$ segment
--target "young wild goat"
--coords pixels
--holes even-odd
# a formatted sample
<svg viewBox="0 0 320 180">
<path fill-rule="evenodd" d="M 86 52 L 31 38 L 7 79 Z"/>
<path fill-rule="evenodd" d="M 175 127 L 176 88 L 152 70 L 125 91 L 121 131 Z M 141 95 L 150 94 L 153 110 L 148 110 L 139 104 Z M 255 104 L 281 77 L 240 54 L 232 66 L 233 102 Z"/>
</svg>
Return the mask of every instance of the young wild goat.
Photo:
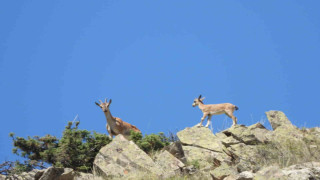
<svg viewBox="0 0 320 180">
<path fill-rule="evenodd" d="M 212 114 L 213 115 L 225 114 L 229 117 L 232 118 L 233 122 L 233 125 L 237 124 L 237 119 L 233 114 L 234 111 L 239 109 L 238 107 L 230 103 L 216 104 L 203 104 L 204 97 L 202 98 L 201 99 L 201 94 L 198 98 L 194 99 L 194 101 L 192 105 L 193 107 L 198 106 L 199 106 L 199 108 L 203 113 L 203 117 L 202 115 L 201 122 L 196 126 L 203 126 L 202 124 L 206 117 L 208 116 L 207 123 L 205 127 L 208 127 L 211 121 Z"/>
<path fill-rule="evenodd" d="M 130 135 L 131 130 L 137 132 L 141 132 L 137 127 L 121 120 L 121 119 L 117 117 L 113 117 L 110 112 L 109 107 L 112 101 L 111 98 L 108 103 L 106 98 L 104 103 L 100 100 L 99 99 L 100 104 L 96 102 L 94 103 L 102 109 L 105 115 L 107 120 L 107 124 L 106 127 L 109 134 L 109 136 L 112 140 L 112 137 L 118 135 L 118 134 L 122 134 L 124 137 L 128 139 Z"/>
</svg>

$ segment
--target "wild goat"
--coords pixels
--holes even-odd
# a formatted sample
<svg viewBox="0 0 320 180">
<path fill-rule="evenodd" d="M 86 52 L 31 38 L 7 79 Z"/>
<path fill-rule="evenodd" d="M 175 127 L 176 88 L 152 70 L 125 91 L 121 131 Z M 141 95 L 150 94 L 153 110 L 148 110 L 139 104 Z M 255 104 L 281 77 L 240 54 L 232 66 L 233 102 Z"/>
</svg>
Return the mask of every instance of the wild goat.
<svg viewBox="0 0 320 180">
<path fill-rule="evenodd" d="M 229 117 L 232 118 L 233 122 L 233 127 L 236 123 L 237 125 L 237 119 L 233 114 L 234 111 L 239 109 L 238 107 L 230 103 L 216 104 L 203 104 L 204 97 L 202 98 L 201 99 L 201 94 L 198 98 L 194 99 L 194 101 L 192 105 L 193 107 L 198 106 L 199 106 L 199 108 L 203 113 L 203 117 L 202 115 L 201 122 L 196 126 L 203 126 L 202 124 L 206 117 L 208 116 L 207 123 L 205 127 L 208 127 L 211 121 L 212 114 L 213 115 L 225 114 Z"/>
<path fill-rule="evenodd" d="M 96 102 L 94 103 L 102 109 L 106 117 L 107 121 L 107 123 L 106 127 L 109 134 L 109 136 L 112 140 L 113 136 L 115 136 L 119 134 L 122 134 L 125 138 L 129 139 L 130 134 L 131 130 L 137 132 L 141 132 L 137 127 L 121 120 L 121 119 L 117 117 L 113 117 L 111 114 L 109 107 L 112 101 L 111 98 L 108 103 L 106 98 L 104 103 L 100 100 L 99 99 L 100 104 Z"/>
</svg>

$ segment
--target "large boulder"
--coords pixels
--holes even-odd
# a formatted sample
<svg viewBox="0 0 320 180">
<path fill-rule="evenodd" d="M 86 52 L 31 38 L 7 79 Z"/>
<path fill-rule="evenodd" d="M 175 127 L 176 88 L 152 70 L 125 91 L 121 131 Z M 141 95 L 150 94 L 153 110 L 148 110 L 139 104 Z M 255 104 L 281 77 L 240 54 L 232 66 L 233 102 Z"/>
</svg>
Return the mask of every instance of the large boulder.
<svg viewBox="0 0 320 180">
<path fill-rule="evenodd" d="M 195 126 L 191 128 L 187 128 L 183 130 L 178 132 L 177 135 L 182 144 L 185 145 L 203 148 L 206 149 L 217 152 L 223 152 L 222 146 L 223 146 L 219 140 L 208 128 L 204 127 L 201 127 Z"/>
<path fill-rule="evenodd" d="M 153 178 L 159 178 L 163 176 L 164 172 L 161 167 L 157 164 L 143 151 L 134 143 L 131 141 L 129 141 L 121 135 L 119 135 L 114 138 L 112 142 L 101 149 L 97 155 L 94 161 L 93 168 L 93 173 L 95 177 L 101 177 L 107 179 L 114 178 L 135 179 L 139 178 L 136 176 L 141 176 Z"/>
</svg>

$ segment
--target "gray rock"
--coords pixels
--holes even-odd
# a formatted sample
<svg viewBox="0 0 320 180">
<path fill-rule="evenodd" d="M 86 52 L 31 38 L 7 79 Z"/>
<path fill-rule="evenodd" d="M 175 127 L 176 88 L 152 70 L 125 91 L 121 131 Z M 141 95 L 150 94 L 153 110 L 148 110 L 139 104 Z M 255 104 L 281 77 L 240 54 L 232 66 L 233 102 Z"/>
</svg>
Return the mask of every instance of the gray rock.
<svg viewBox="0 0 320 180">
<path fill-rule="evenodd" d="M 288 179 L 297 180 L 303 180 L 316 179 L 320 179 L 320 163 L 318 162 L 309 162 L 307 163 L 293 165 L 289 167 L 282 169 L 282 171 L 284 174 Z"/>
<path fill-rule="evenodd" d="M 0 173 L 0 180 L 5 180 L 6 178 L 6 176 L 5 175 L 1 175 Z"/>
<path fill-rule="evenodd" d="M 201 148 L 192 146 L 183 146 L 183 149 L 188 162 L 197 161 L 199 162 L 200 166 L 201 169 L 210 166 L 218 166 L 221 162 L 226 161 L 231 161 L 230 157 L 223 153 L 216 152 Z"/>
<path fill-rule="evenodd" d="M 278 166 L 268 166 L 270 167 L 266 167 L 257 172 L 254 177 L 254 180 L 268 180 L 272 179 L 279 180 L 284 180 L 288 179 L 284 176 L 284 174 Z"/>
<path fill-rule="evenodd" d="M 204 148 L 212 151 L 219 152 L 223 152 L 222 147 L 223 146 L 220 141 L 209 129 L 204 127 L 199 127 L 195 126 L 191 128 L 187 128 L 183 130 L 178 132 L 177 135 L 183 145 L 187 145 L 192 146 Z"/>
<path fill-rule="evenodd" d="M 154 158 L 155 162 L 164 170 L 165 174 L 165 176 L 163 177 L 167 178 L 172 177 L 176 175 L 180 175 L 182 171 L 182 170 L 185 166 L 186 165 L 179 160 L 180 159 L 175 158 L 172 154 L 165 150 L 158 153 L 154 156 Z"/>
<path fill-rule="evenodd" d="M 233 137 L 232 138 L 231 140 L 226 139 L 222 140 L 225 144 L 227 146 L 234 144 L 237 144 L 241 142 L 249 145 L 253 145 L 261 143 L 265 143 L 268 142 L 267 134 L 271 133 L 262 125 L 263 124 L 258 123 L 251 126 L 247 127 L 243 125 L 235 125 L 228 129 L 223 131 L 223 133 L 229 137 Z"/>
<path fill-rule="evenodd" d="M 0 180 L 5 177 L 7 180 L 8 179 L 17 180 L 15 179 L 19 180 L 21 179 L 22 180 L 36 180 L 40 179 L 40 178 L 45 170 L 45 169 L 42 170 L 34 169 L 32 171 L 28 172 L 22 172 L 21 174 L 17 174 L 11 175 L 6 177 L 5 176 L 1 177 L 0 176 Z"/>
<path fill-rule="evenodd" d="M 73 180 L 96 180 L 100 179 L 97 177 L 96 179 L 93 174 L 80 172 L 77 172 Z"/>
<path fill-rule="evenodd" d="M 252 180 L 254 176 L 254 173 L 253 173 L 249 171 L 245 171 L 241 173 L 236 175 L 231 175 L 225 178 L 224 180 Z"/>
<path fill-rule="evenodd" d="M 295 128 L 283 112 L 279 111 L 269 111 L 267 112 L 266 113 L 267 117 L 273 129 L 274 130 L 278 129 L 277 128 L 282 126 L 283 127 L 291 128 Z"/>
<path fill-rule="evenodd" d="M 106 179 L 114 178 L 137 179 L 137 176 L 151 177 L 158 178 L 164 175 L 164 172 L 161 167 L 157 164 L 143 151 L 134 143 L 131 141 L 129 141 L 121 135 L 119 135 L 114 138 L 112 142 L 101 149 L 97 155 L 94 161 L 93 168 L 93 173 L 95 177 L 101 177 Z"/>
<path fill-rule="evenodd" d="M 178 142 L 173 142 L 169 145 L 165 147 L 164 146 L 164 150 L 166 150 L 170 153 L 175 157 L 179 159 L 181 162 L 186 163 L 186 160 L 185 155 L 183 150 L 182 145 L 180 141 L 176 141 Z"/>
<path fill-rule="evenodd" d="M 238 173 L 234 167 L 230 166 L 226 163 L 222 163 L 219 167 L 216 168 L 212 171 L 210 173 L 213 179 L 218 180 L 222 180 L 229 176 L 238 174 Z"/>
<path fill-rule="evenodd" d="M 72 180 L 74 178 L 75 174 L 75 172 L 70 168 L 60 168 L 50 167 L 44 171 L 42 176 L 41 176 L 39 180 Z"/>
<path fill-rule="evenodd" d="M 237 176 L 236 180 L 252 180 L 254 176 L 255 175 L 251 172 L 249 171 L 245 171 L 241 173 Z"/>
</svg>

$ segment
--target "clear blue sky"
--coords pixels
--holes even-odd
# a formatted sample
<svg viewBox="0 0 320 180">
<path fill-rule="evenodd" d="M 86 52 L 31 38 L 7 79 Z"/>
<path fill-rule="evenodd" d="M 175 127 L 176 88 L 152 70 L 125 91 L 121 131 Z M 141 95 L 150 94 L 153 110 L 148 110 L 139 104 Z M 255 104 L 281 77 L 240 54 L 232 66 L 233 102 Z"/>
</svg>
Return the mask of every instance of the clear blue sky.
<svg viewBox="0 0 320 180">
<path fill-rule="evenodd" d="M 26 1 L 0 1 L 0 117 L 1 121 L 0 138 L 0 161 L 17 159 L 11 153 L 12 143 L 8 135 L 11 131 L 22 137 L 50 134 L 60 137 L 65 125 L 78 114 L 81 121 L 80 128 L 106 133 L 104 113 L 93 103 L 99 99 L 112 98 L 111 114 L 137 126 L 144 133 L 173 132 L 198 124 L 203 113 L 197 108 L 192 108 L 193 99 L 201 94 L 206 97 L 205 103 L 211 104 L 229 102 L 241 108 L 235 113 L 240 124 L 249 125 L 266 119 L 264 112 L 271 110 L 283 110 L 296 126 L 319 127 L 320 91 L 320 0 L 300 1 L 289 0 L 277 1 L 184 1 L 123 1 L 107 0 L 85 1 L 72 0 L 68 1 L 59 0 L 51 1 L 34 0 Z M 232 120 L 223 115 L 212 117 L 215 133 L 231 125 Z"/>
</svg>

